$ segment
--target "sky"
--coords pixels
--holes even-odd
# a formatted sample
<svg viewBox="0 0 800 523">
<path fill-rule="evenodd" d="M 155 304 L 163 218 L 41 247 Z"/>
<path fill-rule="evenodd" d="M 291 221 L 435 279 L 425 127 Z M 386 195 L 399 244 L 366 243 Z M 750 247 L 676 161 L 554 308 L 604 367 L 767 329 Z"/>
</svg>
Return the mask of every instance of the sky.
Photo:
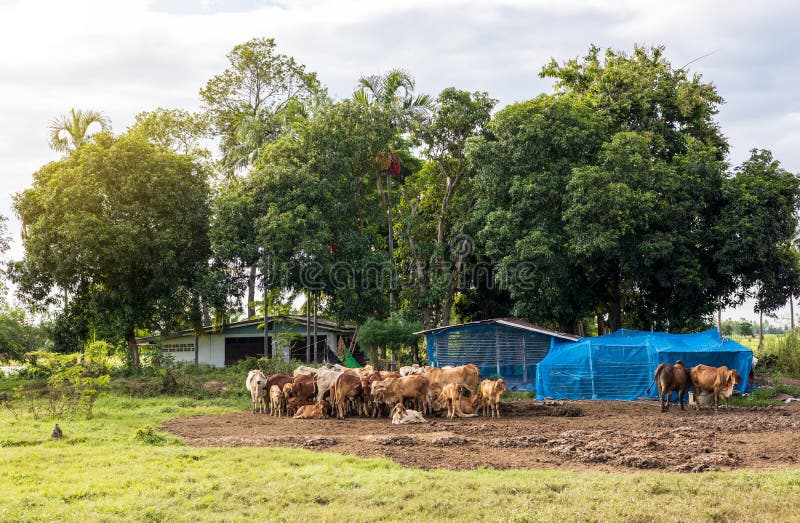
<svg viewBox="0 0 800 523">
<path fill-rule="evenodd" d="M 731 147 L 729 161 L 735 166 L 755 147 L 770 149 L 787 170 L 800 174 L 800 55 L 800 17 L 792 1 L 641 1 L 507 0 L 479 2 L 462 0 L 342 1 L 311 0 L 255 1 L 127 0 L 123 2 L 73 0 L 66 2 L 0 0 L 0 214 L 9 217 L 14 242 L 9 257 L 22 257 L 18 224 L 12 209 L 13 195 L 31 185 L 33 171 L 59 156 L 48 148 L 47 127 L 51 119 L 74 108 L 102 110 L 111 120 L 115 131 L 124 131 L 139 112 L 159 107 L 200 110 L 198 92 L 208 79 L 226 69 L 226 54 L 237 44 L 255 37 L 274 37 L 279 50 L 316 72 L 333 97 L 343 98 L 351 95 L 359 77 L 401 67 L 416 77 L 417 92 L 436 94 L 447 87 L 486 92 L 499 100 L 498 108 L 552 91 L 552 81 L 538 78 L 538 71 L 553 58 L 560 61 L 585 55 L 590 45 L 628 51 L 636 44 L 665 45 L 667 57 L 676 68 L 692 62 L 687 69 L 716 85 L 725 102 L 717 116 Z M 756 319 L 750 303 L 725 313 L 723 317 Z"/>
</svg>

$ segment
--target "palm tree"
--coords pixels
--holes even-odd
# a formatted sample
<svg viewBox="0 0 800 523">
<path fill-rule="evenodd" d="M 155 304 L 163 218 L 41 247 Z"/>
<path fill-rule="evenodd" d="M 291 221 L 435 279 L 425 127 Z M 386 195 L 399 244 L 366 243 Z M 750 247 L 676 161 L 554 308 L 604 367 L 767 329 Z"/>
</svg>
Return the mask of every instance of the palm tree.
<svg viewBox="0 0 800 523">
<path fill-rule="evenodd" d="M 429 95 L 425 94 L 414 96 L 415 81 L 411 75 L 402 69 L 393 69 L 384 74 L 362 76 L 358 83 L 359 87 L 353 94 L 354 100 L 365 105 L 378 105 L 390 111 L 393 115 L 393 122 L 398 129 L 406 132 L 412 122 L 430 113 L 433 108 L 433 100 Z"/>
<path fill-rule="evenodd" d="M 59 116 L 52 121 L 49 126 L 50 136 L 50 148 L 60 152 L 68 152 L 76 149 L 88 141 L 91 135 L 88 131 L 93 124 L 98 124 L 101 131 L 107 131 L 111 129 L 110 121 L 102 112 L 91 110 L 76 110 L 72 108 L 69 114 Z"/>
</svg>

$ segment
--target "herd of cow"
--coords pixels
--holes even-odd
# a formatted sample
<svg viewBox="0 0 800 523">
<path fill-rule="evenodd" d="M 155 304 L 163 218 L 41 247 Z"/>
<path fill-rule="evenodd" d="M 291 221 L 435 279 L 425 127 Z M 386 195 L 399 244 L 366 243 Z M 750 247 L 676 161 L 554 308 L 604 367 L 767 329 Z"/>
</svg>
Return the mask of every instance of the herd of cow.
<svg viewBox="0 0 800 523">
<path fill-rule="evenodd" d="M 369 365 L 363 368 L 351 369 L 338 365 L 329 365 L 319 368 L 299 366 L 292 375 L 276 374 L 265 376 L 261 370 L 251 370 L 246 379 L 246 387 L 251 395 L 253 413 L 268 413 L 274 416 L 292 416 L 298 419 L 319 419 L 335 416 L 341 419 L 350 414 L 375 417 L 390 416 L 393 424 L 425 422 L 424 416 L 433 414 L 452 417 L 472 417 L 480 414 L 500 417 L 500 398 L 507 389 L 504 379 L 482 381 L 478 368 L 473 363 L 456 367 L 440 368 L 416 365 L 402 368 L 398 371 L 376 371 Z M 647 393 L 656 383 L 662 412 L 667 412 L 672 392 L 677 392 L 681 409 L 685 410 L 683 399 L 693 385 L 696 396 L 712 395 L 716 411 L 719 407 L 719 398 L 723 397 L 726 408 L 734 386 L 743 382 L 737 370 L 703 365 L 688 368 L 679 360 L 673 365 L 662 363 L 657 368 Z"/>
<path fill-rule="evenodd" d="M 736 369 L 730 369 L 726 366 L 714 367 L 701 364 L 690 368 L 686 367 L 680 359 L 673 365 L 662 363 L 656 369 L 653 380 L 647 392 L 651 390 L 653 383 L 657 384 L 660 403 L 662 412 L 667 412 L 669 405 L 669 400 L 673 391 L 677 392 L 681 409 L 685 411 L 683 399 L 688 393 L 690 387 L 694 387 L 696 409 L 700 407 L 698 398 L 705 393 L 713 395 L 714 408 L 718 411 L 720 395 L 724 400 L 726 408 L 728 407 L 728 398 L 732 395 L 734 386 L 742 382 L 741 377 Z"/>
<path fill-rule="evenodd" d="M 500 398 L 507 388 L 504 380 L 482 380 L 477 366 L 468 364 L 459 367 L 441 368 L 414 365 L 400 368 L 399 372 L 389 371 L 376 371 L 369 365 L 363 368 L 351 369 L 338 365 L 329 365 L 319 368 L 300 366 L 291 375 L 275 374 L 266 377 L 261 370 L 251 370 L 246 379 L 246 386 L 251 395 L 253 413 L 269 413 L 274 416 L 292 416 L 299 419 L 320 419 L 332 416 L 343 418 L 349 414 L 368 416 L 389 416 L 394 424 L 425 422 L 424 416 L 434 414 L 450 417 L 475 417 L 480 411 L 483 415 L 500 416 Z"/>
</svg>

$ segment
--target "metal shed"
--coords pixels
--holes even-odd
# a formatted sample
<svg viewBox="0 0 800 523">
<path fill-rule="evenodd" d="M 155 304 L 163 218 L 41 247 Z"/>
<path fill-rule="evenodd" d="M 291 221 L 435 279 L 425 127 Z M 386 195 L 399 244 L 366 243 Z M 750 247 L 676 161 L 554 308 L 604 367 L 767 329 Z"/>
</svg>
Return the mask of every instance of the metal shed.
<svg viewBox="0 0 800 523">
<path fill-rule="evenodd" d="M 454 366 L 472 363 L 478 366 L 483 377 L 504 378 L 509 387 L 519 390 L 535 390 L 538 363 L 547 355 L 555 342 L 577 342 L 579 338 L 572 335 L 550 330 L 515 318 L 496 318 L 436 328 L 418 332 L 426 336 L 428 363 L 433 366 L 441 367 L 450 365 Z"/>
</svg>

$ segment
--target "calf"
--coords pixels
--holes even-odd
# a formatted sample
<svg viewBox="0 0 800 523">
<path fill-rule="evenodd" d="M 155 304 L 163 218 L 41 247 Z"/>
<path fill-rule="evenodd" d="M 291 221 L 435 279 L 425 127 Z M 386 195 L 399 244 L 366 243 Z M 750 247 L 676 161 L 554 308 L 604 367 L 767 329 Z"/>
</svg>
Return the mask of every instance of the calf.
<svg viewBox="0 0 800 523">
<path fill-rule="evenodd" d="M 327 401 L 321 400 L 313 404 L 299 407 L 294 417 L 296 419 L 323 419 L 327 417 L 330 411 L 330 407 Z"/>
<path fill-rule="evenodd" d="M 661 407 L 661 412 L 667 412 L 669 407 L 669 402 L 671 394 L 674 390 L 678 393 L 679 401 L 681 410 L 685 410 L 683 399 L 684 395 L 688 393 L 689 388 L 692 383 L 692 379 L 690 373 L 681 360 L 677 360 L 675 365 L 663 363 L 659 364 L 654 374 L 654 378 L 646 392 L 649 393 L 654 383 L 656 383 Z"/>
<path fill-rule="evenodd" d="M 481 383 L 480 391 L 482 415 L 486 416 L 486 411 L 488 407 L 491 417 L 500 417 L 500 410 L 499 406 L 500 402 L 500 398 L 507 389 L 506 382 L 502 378 L 495 381 L 489 380 L 483 380 Z"/>
<path fill-rule="evenodd" d="M 728 408 L 728 398 L 732 395 L 734 386 L 743 382 L 741 377 L 736 369 L 728 369 L 726 365 L 718 368 L 700 364 L 692 368 L 690 374 L 695 390 L 696 397 L 702 392 L 709 392 L 713 394 L 715 411 L 718 411 L 718 404 L 719 396 L 722 395 L 725 401 L 725 407 Z M 699 404 L 696 400 L 696 408 L 699 409 Z"/>
<path fill-rule="evenodd" d="M 402 403 L 397 403 L 391 412 L 392 422 L 390 423 L 395 424 L 422 423 L 426 421 L 422 414 L 418 411 L 414 410 L 406 409 Z"/>
<path fill-rule="evenodd" d="M 275 416 L 281 417 L 285 410 L 285 397 L 281 389 L 278 385 L 273 385 L 270 389 L 270 415 Z"/>
<path fill-rule="evenodd" d="M 262 401 L 264 390 L 266 386 L 267 380 L 262 371 L 258 369 L 249 370 L 246 380 L 246 388 L 251 393 L 252 407 L 252 413 L 264 412 Z"/>
<path fill-rule="evenodd" d="M 478 395 L 470 397 L 462 396 L 460 400 L 459 407 L 455 414 L 456 417 L 466 418 L 477 416 L 476 412 L 480 407 L 481 398 Z M 432 412 L 438 415 L 442 416 L 446 415 L 446 411 L 448 407 L 448 401 L 443 392 L 439 392 L 435 397 L 432 403 Z"/>
<path fill-rule="evenodd" d="M 456 383 L 448 383 L 442 389 L 442 395 L 446 401 L 447 404 L 448 418 L 452 419 L 457 412 L 461 418 L 461 399 L 466 389 L 462 384 Z"/>
</svg>

